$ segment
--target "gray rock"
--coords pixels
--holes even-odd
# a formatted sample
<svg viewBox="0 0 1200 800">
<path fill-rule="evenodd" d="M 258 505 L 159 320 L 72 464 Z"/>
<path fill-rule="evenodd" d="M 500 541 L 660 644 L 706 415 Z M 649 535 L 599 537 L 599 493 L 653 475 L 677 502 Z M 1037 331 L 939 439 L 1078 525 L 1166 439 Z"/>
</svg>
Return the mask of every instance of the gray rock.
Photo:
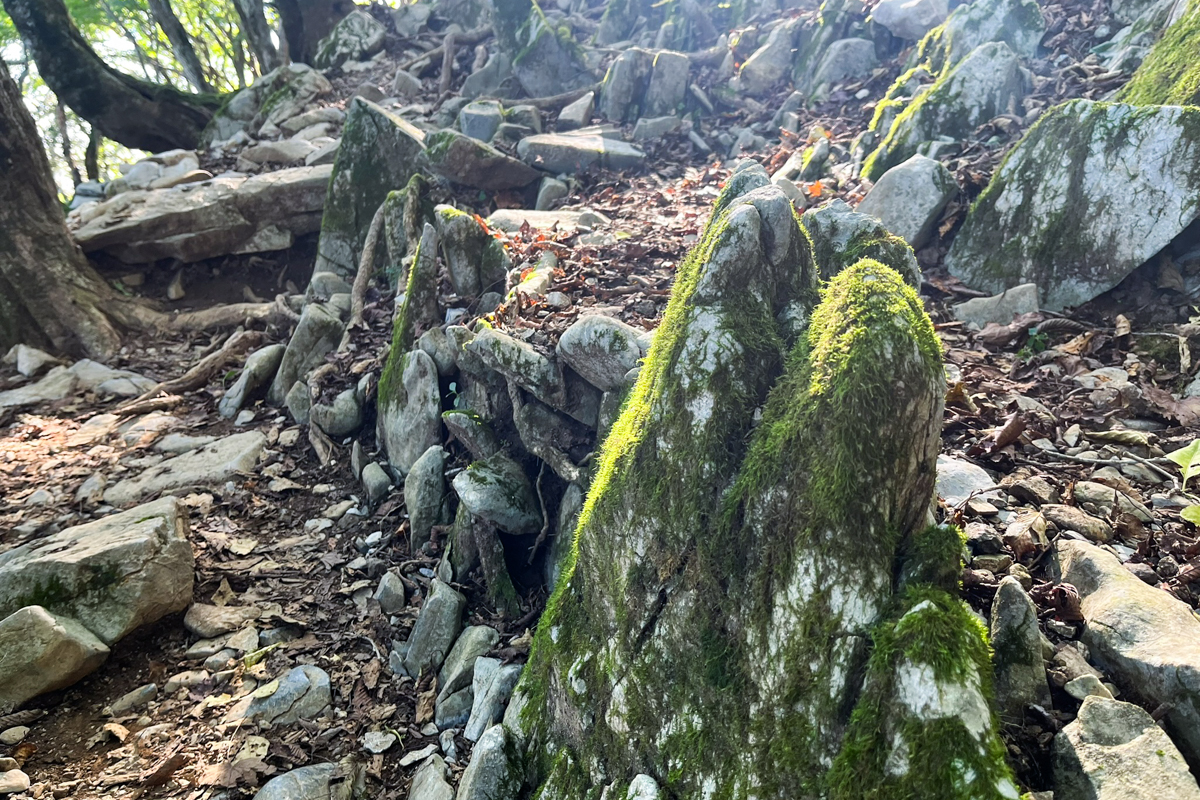
<svg viewBox="0 0 1200 800">
<path fill-rule="evenodd" d="M 365 780 L 360 767 L 347 760 L 341 764 L 324 763 L 304 766 L 278 776 L 267 782 L 255 795 L 253 800 L 358 800 L 365 792 Z"/>
<path fill-rule="evenodd" d="M 417 677 L 424 671 L 439 669 L 460 632 L 462 613 L 466 604 L 465 596 L 435 578 L 431 585 L 429 594 L 425 601 L 407 642 L 407 651 L 403 659 L 403 667 L 410 676 Z"/>
<path fill-rule="evenodd" d="M 30 728 L 26 726 L 14 726 L 0 731 L 0 744 L 8 746 L 15 746 L 24 740 L 30 732 Z"/>
<path fill-rule="evenodd" d="M 867 39 L 851 38 L 833 41 L 823 56 L 811 81 L 811 88 L 825 94 L 830 86 L 868 75 L 878 64 L 874 42 Z M 919 0 L 923 2 L 945 2 L 945 0 Z"/>
<path fill-rule="evenodd" d="M 550 211 L 540 211 L 525 209 L 498 209 L 489 216 L 487 220 L 489 227 L 511 233 L 518 231 L 527 223 L 535 229 L 544 230 L 555 228 L 562 230 L 590 229 L 609 224 L 608 218 L 598 212 L 590 210 L 572 211 L 561 209 Z"/>
<path fill-rule="evenodd" d="M 639 774 L 631 781 L 626 794 L 626 800 L 658 800 L 660 795 L 658 783 L 651 777 L 645 774 Z"/>
<path fill-rule="evenodd" d="M 179 187 L 125 192 L 105 201 L 86 206 L 73 213 L 67 222 L 73 237 L 86 253 L 101 251 L 127 263 L 140 264 L 168 258 L 192 262 L 225 255 L 286 249 L 293 244 L 295 237 L 311 233 L 319 228 L 330 171 L 328 166 L 302 166 L 256 175 L 230 174 Z"/>
<path fill-rule="evenodd" d="M 615 170 L 634 169 L 645 161 L 645 153 L 630 144 L 598 136 L 583 135 L 542 134 L 523 138 L 517 145 L 517 153 L 526 163 L 555 174 L 562 173 L 572 174 L 594 167 Z"/>
<path fill-rule="evenodd" d="M 31 605 L 6 615 L 0 615 L 0 650 L 4 655 L 0 662 L 0 708 L 14 708 L 43 693 L 70 686 L 99 667 L 108 656 L 109 647 L 81 624 L 67 616 L 54 616 L 41 606 Z"/>
<path fill-rule="evenodd" d="M 1111 692 L 1095 675 L 1085 674 L 1068 681 L 1063 687 L 1066 692 L 1081 702 L 1089 696 L 1096 696 L 1106 699 L 1114 699 Z"/>
<path fill-rule="evenodd" d="M 371 462 L 364 467 L 361 477 L 362 484 L 369 503 L 374 506 L 381 502 L 390 492 L 393 485 L 391 479 L 382 467 L 377 463 Z"/>
<path fill-rule="evenodd" d="M 109 505 L 122 506 L 179 490 L 199 486 L 218 486 L 240 474 L 253 473 L 266 441 L 265 435 L 257 431 L 248 431 L 220 439 L 204 447 L 165 460 L 136 476 L 122 480 L 105 491 L 104 499 Z"/>
<path fill-rule="evenodd" d="M 1054 797 L 1058 800 L 1197 800 L 1200 796 L 1200 788 L 1179 751 L 1146 711 L 1132 704 L 1094 696 L 1084 699 L 1077 718 L 1060 732 L 1054 739 Z"/>
<path fill-rule="evenodd" d="M 292 384 L 285 397 L 284 403 L 294 421 L 301 425 L 308 425 L 311 406 L 311 398 L 307 385 L 302 381 L 297 381 Z"/>
<path fill-rule="evenodd" d="M 331 91 L 333 87 L 322 74 L 307 64 L 293 63 L 274 70 L 256 80 L 251 86 L 236 93 L 216 115 L 202 138 L 205 144 L 219 144 L 247 131 L 257 131 L 266 121 L 277 125 L 298 115 L 313 101 Z"/>
<path fill-rule="evenodd" d="M 1200 646 L 1200 623 L 1188 607 L 1166 592 L 1147 585 L 1123 567 L 1115 556 L 1088 542 L 1059 540 L 1056 548 L 1062 580 L 1075 586 L 1080 593 L 1084 626 L 1081 637 L 1094 657 L 1118 685 L 1134 691 L 1151 704 L 1167 704 L 1169 708 L 1163 720 L 1168 733 L 1191 763 L 1200 763 Z"/>
<path fill-rule="evenodd" d="M 433 209 L 438 237 L 451 281 L 457 294 L 465 298 L 474 298 L 486 291 L 503 291 L 511 262 L 503 246 L 488 227 L 480 222 L 475 216 L 446 205 L 439 205 Z M 422 346 L 437 362 L 439 374 L 446 375 L 453 369 L 453 347 L 445 338 L 445 332 L 439 328 L 433 328 L 421 337 L 442 337 L 440 352 L 430 352 L 430 348 Z"/>
<path fill-rule="evenodd" d="M 1037 610 L 1017 579 L 1009 575 L 1001 581 L 992 606 L 990 628 L 994 653 L 995 685 L 997 702 L 1002 716 L 1017 724 L 1023 723 L 1025 705 L 1039 705 L 1049 712 L 1051 698 L 1041 651 Z"/>
<path fill-rule="evenodd" d="M 424 351 L 414 350 L 404 356 L 400 363 L 400 380 L 394 385 L 381 385 L 378 407 L 378 431 L 391 465 L 406 474 L 427 450 L 441 442 L 441 400 L 436 365 Z"/>
<path fill-rule="evenodd" d="M 394 573 L 389 571 L 384 573 L 373 596 L 380 604 L 382 611 L 389 615 L 397 614 L 406 607 L 406 591 L 403 581 Z"/>
<path fill-rule="evenodd" d="M 219 606 L 197 603 L 192 603 L 184 617 L 184 626 L 188 631 L 202 639 L 212 639 L 236 631 L 248 623 L 258 619 L 262 612 L 254 606 Z"/>
<path fill-rule="evenodd" d="M 446 764 L 440 756 L 434 755 L 424 761 L 413 776 L 407 800 L 454 800 L 455 796 L 454 788 L 446 781 Z"/>
<path fill-rule="evenodd" d="M 13 408 L 37 404 L 45 402 L 64 399 L 74 391 L 78 382 L 75 376 L 65 367 L 60 366 L 53 368 L 38 382 L 0 392 L 0 408 Z"/>
<path fill-rule="evenodd" d="M 471 685 L 477 659 L 491 651 L 498 643 L 500 638 L 499 633 L 491 627 L 482 625 L 466 627 L 458 638 L 438 673 L 439 697 L 444 697 Z"/>
<path fill-rule="evenodd" d="M 777 26 L 771 30 L 765 43 L 754 52 L 743 64 L 738 75 L 739 86 L 745 92 L 752 95 L 759 95 L 764 93 L 792 72 L 794 29 L 791 24 L 785 23 Z"/>
<path fill-rule="evenodd" d="M 121 696 L 106 709 L 107 714 L 114 717 L 123 715 L 135 710 L 143 708 L 158 697 L 158 688 L 156 684 L 150 683 L 137 688 Z"/>
<path fill-rule="evenodd" d="M 411 38 L 424 30 L 435 9 L 432 5 L 420 2 L 408 3 L 392 9 L 392 16 L 397 35 L 404 38 Z M 464 29 L 472 29 L 475 25 L 459 22 Z M 443 2 L 436 5 L 439 11 L 449 3 Z M 450 21 L 460 22 L 455 19 Z"/>
<path fill-rule="evenodd" d="M 61 363 L 57 358 L 41 350 L 22 344 L 17 344 L 12 347 L 3 359 L 3 363 L 15 365 L 19 374 L 26 377 L 33 377 L 47 368 Z"/>
<path fill-rule="evenodd" d="M 1020 110 L 1022 100 L 1030 89 L 1030 74 L 1021 67 L 1018 56 L 1004 42 L 992 42 L 980 46 L 913 100 L 887 131 L 878 130 L 885 138 L 864 164 L 863 175 L 872 180 L 879 180 L 888 169 L 905 161 L 930 142 L 945 137 L 957 141 L 965 139 L 979 126 L 998 115 Z"/>
<path fill-rule="evenodd" d="M 555 202 L 568 196 L 569 192 L 566 183 L 551 177 L 544 177 L 540 183 L 535 205 L 535 209 L 540 211 L 549 210 Z"/>
<path fill-rule="evenodd" d="M 427 154 L 433 171 L 456 183 L 489 191 L 500 191 L 524 187 L 540 178 L 542 174 L 532 167 L 506 155 L 492 146 L 455 131 L 443 130 L 429 136 Z"/>
<path fill-rule="evenodd" d="M 898 38 L 910 41 L 918 41 L 929 31 L 945 21 L 949 13 L 947 0 L 881 0 L 871 11 L 871 19 Z"/>
<path fill-rule="evenodd" d="M 42 605 L 54 615 L 73 618 L 109 646 L 138 627 L 184 609 L 191 600 L 193 581 L 193 553 L 187 538 L 187 513 L 175 498 L 166 498 L 92 522 L 69 528 L 0 553 L 0 618 L 31 605 Z"/>
<path fill-rule="evenodd" d="M 565 106 L 557 117 L 557 127 L 559 132 L 565 132 L 589 126 L 595 113 L 595 92 L 588 92 L 577 100 Z"/>
<path fill-rule="evenodd" d="M 972 299 L 953 306 L 952 309 L 956 318 L 978 329 L 983 329 L 990 323 L 1005 325 L 1009 324 L 1015 316 L 1039 311 L 1037 284 L 1025 283 L 1011 288 L 997 295 Z"/>
<path fill-rule="evenodd" d="M 493 25 L 498 45 L 511 59 L 513 72 L 521 87 L 529 97 L 546 97 L 590 86 L 596 82 L 596 77 L 583 62 L 581 52 L 569 33 L 560 33 L 555 24 L 548 21 L 540 7 L 534 4 L 511 6 L 500 5 L 503 11 L 497 8 L 497 0 L 491 0 Z"/>
<path fill-rule="evenodd" d="M 508 737 L 505 725 L 495 725 L 486 731 L 479 739 L 473 751 L 471 760 L 460 781 L 456 800 L 506 800 L 517 796 L 521 783 L 519 774 L 507 757 Z"/>
<path fill-rule="evenodd" d="M 601 116 L 616 123 L 632 122 L 637 116 L 650 76 L 655 55 L 641 48 L 631 48 L 622 52 L 610 66 L 601 89 L 599 108 Z"/>
<path fill-rule="evenodd" d="M 803 214 L 802 223 L 812 242 L 813 252 L 821 278 L 829 279 L 862 258 L 873 258 L 897 270 L 908 284 L 914 288 L 920 288 L 921 272 L 912 250 L 902 239 L 892 234 L 875 218 L 856 212 L 838 198 L 816 209 L 810 209 Z"/>
<path fill-rule="evenodd" d="M 29 789 L 31 785 L 30 777 L 20 769 L 15 768 L 0 772 L 0 794 L 4 795 L 22 793 Z"/>
<path fill-rule="evenodd" d="M 477 659 L 473 677 L 473 704 L 470 717 L 462 735 L 470 741 L 477 741 L 486 729 L 501 721 L 506 707 L 523 669 L 522 664 L 508 664 L 502 666 L 499 660 L 481 657 Z"/>
<path fill-rule="evenodd" d="M 455 350 L 444 329 L 440 327 L 436 327 L 427 331 L 418 339 L 417 346 L 428 354 L 434 360 L 439 376 L 444 378 L 452 376 L 457 371 L 456 356 Z"/>
<path fill-rule="evenodd" d="M 532 133 L 543 133 L 541 112 L 536 106 L 525 104 L 518 104 L 512 106 L 505 111 L 504 117 L 507 123 L 527 130 Z"/>
<path fill-rule="evenodd" d="M 974 493 L 981 493 L 995 486 L 995 482 L 987 472 L 973 463 L 951 456 L 939 455 L 937 459 L 937 478 L 936 489 L 937 497 L 951 507 L 959 505 Z M 975 494 L 976 498 L 987 494 Z"/>
<path fill-rule="evenodd" d="M 268 165 L 294 165 L 304 162 L 307 156 L 316 150 L 315 146 L 307 141 L 296 139 L 288 139 L 276 142 L 265 142 L 246 148 L 240 153 L 240 157 L 245 159 L 253 164 Z"/>
<path fill-rule="evenodd" d="M 920 249 L 927 241 L 945 206 L 959 191 L 958 185 L 949 170 L 939 162 L 922 155 L 917 154 L 883 174 L 857 207 L 857 212 L 877 218 L 887 230 L 903 238 L 915 249 Z"/>
<path fill-rule="evenodd" d="M 541 512 L 531 483 L 519 464 L 501 452 L 488 458 L 475 462 L 453 478 L 453 485 L 463 506 L 473 515 L 489 521 L 507 533 L 518 535 L 538 533 L 543 524 Z"/>
<path fill-rule="evenodd" d="M 341 339 L 344 327 L 339 315 L 327 306 L 319 303 L 310 303 L 304 307 L 295 331 L 290 339 L 269 391 L 268 398 L 274 405 L 282 405 L 294 384 L 305 377 L 306 373 L 322 363 L 326 354 L 337 347 Z"/>
<path fill-rule="evenodd" d="M 474 697 L 472 688 L 468 686 L 457 691 L 443 695 L 439 695 L 435 702 L 435 725 L 442 731 L 452 728 L 461 728 L 469 720 L 473 706 Z"/>
<path fill-rule="evenodd" d="M 405 506 L 409 515 L 412 543 L 416 548 L 430 540 L 432 526 L 439 520 L 446 491 L 445 476 L 446 451 L 438 444 L 427 449 L 413 465 L 405 478 L 404 485 Z"/>
<path fill-rule="evenodd" d="M 303 664 L 293 668 L 278 679 L 278 688 L 267 697 L 254 697 L 240 718 L 248 722 L 264 722 L 271 725 L 290 725 L 302 719 L 307 720 L 316 718 L 329 708 L 332 701 L 329 675 L 324 671 L 312 665 Z"/>
<path fill-rule="evenodd" d="M 443 413 L 443 420 L 450 434 L 466 447 L 474 459 L 483 459 L 491 456 L 500 451 L 501 447 L 499 441 L 485 421 L 476 414 L 458 410 L 453 410 Z"/>
<path fill-rule="evenodd" d="M 922 52 L 936 71 L 944 71 L 958 63 L 976 48 L 988 42 L 1004 42 L 1019 56 L 1030 60 L 1036 56 L 1046 29 L 1041 10 L 1036 0 L 986 0 L 960 5 L 949 17 L 940 31 L 933 31 L 923 45 Z"/>
<path fill-rule="evenodd" d="M 1195 220 L 1200 212 L 1192 198 L 1200 188 L 1200 176 L 1178 170 L 1173 154 L 1181 148 L 1200 148 L 1200 110 L 1189 107 L 1149 107 L 1075 100 L 1050 110 L 1008 156 L 972 209 L 945 259 L 948 270 L 973 288 L 994 292 L 1031 281 L 1040 287 L 1043 309 L 1056 310 L 1080 304 L 1110 289 L 1172 241 Z M 1124 199 L 1115 205 L 1104 200 L 1118 195 Z M 1113 169 L 1115 163 L 1130 165 L 1125 170 Z"/>
<path fill-rule="evenodd" d="M 154 387 L 156 382 L 136 373 L 126 370 L 116 370 L 89 359 L 82 359 L 72 365 L 67 371 L 76 377 L 76 389 L 82 391 L 94 391 L 100 394 L 135 397 Z"/>
<path fill-rule="evenodd" d="M 327 70 L 341 66 L 349 61 L 363 61 L 383 49 L 387 29 L 364 10 L 353 10 L 337 23 L 329 35 L 318 44 L 317 51 L 312 64 L 319 69 Z"/>
<path fill-rule="evenodd" d="M 681 123 L 678 117 L 672 116 L 649 118 L 639 118 L 634 128 L 633 137 L 635 141 L 651 140 L 660 138 L 679 129 Z"/>
<path fill-rule="evenodd" d="M 391 90 L 393 95 L 402 99 L 410 99 L 420 94 L 422 88 L 420 79 L 405 70 L 397 70 L 394 77 Z"/>
<path fill-rule="evenodd" d="M 157 452 L 169 455 L 177 455 L 199 449 L 218 440 L 215 436 L 193 436 L 177 433 L 169 433 L 154 443 L 153 449 Z"/>
<path fill-rule="evenodd" d="M 468 104 L 459 111 L 458 120 L 458 128 L 465 135 L 483 142 L 490 142 L 494 136 L 499 126 L 505 119 L 504 110 L 499 102 L 492 100 L 480 100 Z"/>
<path fill-rule="evenodd" d="M 362 425 L 362 410 L 354 388 L 349 388 L 339 393 L 331 404 L 317 403 L 311 405 L 309 415 L 310 421 L 331 437 L 338 438 L 354 433 Z"/>
<path fill-rule="evenodd" d="M 506 53 L 492 53 L 484 66 L 471 74 L 465 79 L 460 93 L 462 98 L 471 98 L 483 96 L 502 97 L 509 97 L 516 93 L 511 86 L 516 83 L 510 59 Z"/>
<path fill-rule="evenodd" d="M 611 317 L 592 314 L 582 317 L 564 331 L 557 346 L 557 354 L 586 380 L 603 391 L 612 391 L 623 386 L 625 376 L 647 354 L 640 342 L 645 332 Z"/>
<path fill-rule="evenodd" d="M 641 114 L 650 117 L 659 117 L 678 113 L 683 105 L 687 91 L 690 66 L 690 59 L 685 54 L 662 49 L 654 55 L 649 84 L 646 89 L 642 103 Z"/>
<path fill-rule="evenodd" d="M 232 419 L 243 407 L 257 398 L 262 390 L 269 385 L 281 363 L 286 349 L 285 345 L 273 344 L 259 349 L 249 356 L 238 378 L 218 403 L 218 410 L 221 418 Z"/>
<path fill-rule="evenodd" d="M 342 124 L 345 119 L 345 113 L 340 109 L 334 106 L 324 106 L 295 116 L 280 123 L 279 127 L 287 136 L 293 136 L 315 125 L 322 124 Z"/>
<path fill-rule="evenodd" d="M 361 250 L 371 220 L 389 192 L 404 188 L 413 174 L 421 170 L 424 164 L 425 134 L 407 121 L 366 100 L 357 97 L 350 104 L 335 164 L 328 180 L 328 197 L 324 214 L 321 219 L 317 261 L 313 271 L 333 271 L 351 281 L 356 273 L 361 256 Z"/>
</svg>

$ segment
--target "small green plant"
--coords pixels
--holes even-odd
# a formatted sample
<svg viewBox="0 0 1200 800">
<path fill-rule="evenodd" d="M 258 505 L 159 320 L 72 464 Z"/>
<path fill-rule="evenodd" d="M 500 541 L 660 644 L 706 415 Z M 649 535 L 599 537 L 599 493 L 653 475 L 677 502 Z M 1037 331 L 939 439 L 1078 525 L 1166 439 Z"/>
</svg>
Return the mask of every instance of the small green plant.
<svg viewBox="0 0 1200 800">
<path fill-rule="evenodd" d="M 1049 345 L 1049 338 L 1047 334 L 1040 331 L 1035 327 L 1028 330 L 1029 337 L 1026 343 L 1017 354 L 1017 358 L 1023 361 L 1031 358 L 1035 355 L 1045 351 Z"/>
<path fill-rule="evenodd" d="M 1186 491 L 1188 481 L 1200 468 L 1200 438 L 1184 447 L 1167 454 L 1168 458 L 1179 466 L 1183 474 L 1181 490 Z"/>
</svg>

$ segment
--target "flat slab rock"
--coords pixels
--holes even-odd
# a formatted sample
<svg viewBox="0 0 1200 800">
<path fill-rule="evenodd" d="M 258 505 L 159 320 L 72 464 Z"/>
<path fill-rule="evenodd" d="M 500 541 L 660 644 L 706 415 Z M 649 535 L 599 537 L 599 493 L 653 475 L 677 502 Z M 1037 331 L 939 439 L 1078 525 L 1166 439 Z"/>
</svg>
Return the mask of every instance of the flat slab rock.
<svg viewBox="0 0 1200 800">
<path fill-rule="evenodd" d="M 527 222 L 534 229 L 545 230 L 556 228 L 562 231 L 576 230 L 582 228 L 590 229 L 606 225 L 611 221 L 602 214 L 586 209 L 577 211 L 565 210 L 541 211 L 529 209 L 499 209 L 490 215 L 487 221 L 489 226 L 498 230 L 511 233 L 519 231 Z"/>
<path fill-rule="evenodd" d="M 87 253 L 104 252 L 128 263 L 144 263 L 170 257 L 192 262 L 223 255 L 285 249 L 291 246 L 295 237 L 319 230 L 331 165 L 296 167 L 253 176 L 220 176 L 204 182 L 154 190 L 125 192 L 103 202 L 83 206 L 68 217 L 68 227 L 77 243 Z"/>
<path fill-rule="evenodd" d="M 524 138 L 517 145 L 518 156 L 526 163 L 555 174 L 566 173 L 572 174 L 594 167 L 616 170 L 636 168 L 645 161 L 645 153 L 636 147 L 621 141 L 598 136 L 563 134 L 541 134 Z"/>
<path fill-rule="evenodd" d="M 1083 541 L 1060 541 L 1056 551 L 1063 580 L 1078 588 L 1085 625 L 1081 637 L 1101 667 L 1123 688 L 1136 691 L 1143 699 L 1169 708 L 1162 722 L 1178 747 L 1193 766 L 1200 765 L 1200 622 L 1186 605 L 1165 592 L 1145 584 L 1108 552 Z"/>
<path fill-rule="evenodd" d="M 189 606 L 193 583 L 193 554 L 187 538 L 186 512 L 174 498 L 165 498 L 83 525 L 71 527 L 0 554 L 0 618 L 27 606 L 41 605 L 54 614 L 72 617 L 108 646 L 139 627 Z"/>
<path fill-rule="evenodd" d="M 102 395 L 113 395 L 125 397 L 135 397 L 156 385 L 155 381 L 130 371 L 114 369 L 89 359 L 83 359 L 69 367 L 55 366 L 37 382 L 0 392 L 0 408 L 19 407 L 60 400 L 78 392 L 93 391 Z"/>
<path fill-rule="evenodd" d="M 223 438 L 196 450 L 168 459 L 136 476 L 121 481 L 105 491 L 104 500 L 111 505 L 122 506 L 150 497 L 194 486 L 216 486 L 241 473 L 248 473 L 254 468 L 266 442 L 265 435 L 257 431 L 248 431 Z"/>
</svg>

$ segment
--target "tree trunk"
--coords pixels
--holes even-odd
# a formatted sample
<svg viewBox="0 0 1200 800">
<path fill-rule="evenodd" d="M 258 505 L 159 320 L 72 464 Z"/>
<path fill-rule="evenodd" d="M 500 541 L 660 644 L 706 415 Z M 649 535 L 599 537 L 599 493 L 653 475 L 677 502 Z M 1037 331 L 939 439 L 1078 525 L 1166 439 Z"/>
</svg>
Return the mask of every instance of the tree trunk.
<svg viewBox="0 0 1200 800">
<path fill-rule="evenodd" d="M 119 347 L 117 331 L 101 309 L 114 295 L 69 236 L 53 183 L 48 160 L 36 128 L 5 65 L 0 61 L 0 174 L 4 174 L 7 190 L 0 195 L 0 350 L 22 342 L 76 355 L 105 355 Z"/>
<path fill-rule="evenodd" d="M 280 15 L 291 59 L 296 62 L 309 63 L 316 53 L 319 41 L 331 32 L 334 26 L 357 5 L 350 0 L 276 0 L 275 7 Z"/>
<path fill-rule="evenodd" d="M 60 100 L 56 103 L 55 112 L 56 123 L 59 132 L 63 157 L 71 173 L 73 185 L 78 186 L 82 179 L 78 168 L 73 157 L 68 133 L 66 113 L 64 103 Z"/>
<path fill-rule="evenodd" d="M 258 62 L 261 70 L 264 74 L 282 65 L 283 61 L 271 38 L 271 31 L 264 14 L 262 0 L 234 0 L 234 5 L 242 22 L 242 29 Z"/>
<path fill-rule="evenodd" d="M 88 180 L 93 181 L 100 181 L 100 174 L 98 156 L 101 137 L 98 131 L 93 127 L 89 133 L 89 140 L 85 152 L 85 170 Z"/>
<path fill-rule="evenodd" d="M 168 0 L 148 0 L 151 13 L 155 21 L 166 36 L 176 57 L 179 61 L 186 79 L 199 92 L 212 93 L 212 88 L 205 77 L 203 67 L 193 47 L 190 37 L 172 8 Z"/>
<path fill-rule="evenodd" d="M 87 120 L 103 135 L 129 147 L 153 151 L 196 147 L 203 129 L 221 102 L 215 95 L 190 95 L 169 87 L 142 81 L 112 69 L 95 53 L 72 22 L 63 0 L 2 0 L 3 6 L 12 20 L 47 85 L 81 117 Z"/>
</svg>

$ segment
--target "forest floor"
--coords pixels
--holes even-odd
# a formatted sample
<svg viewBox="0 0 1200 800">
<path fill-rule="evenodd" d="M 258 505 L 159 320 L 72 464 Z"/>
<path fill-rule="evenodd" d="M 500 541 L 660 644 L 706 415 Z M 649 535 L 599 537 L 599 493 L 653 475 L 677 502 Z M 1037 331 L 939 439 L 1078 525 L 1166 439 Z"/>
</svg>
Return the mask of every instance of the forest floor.
<svg viewBox="0 0 1200 800">
<path fill-rule="evenodd" d="M 185 493 L 196 560 L 195 601 L 259 605 L 290 638 L 258 665 L 243 667 L 223 686 L 206 681 L 114 718 L 103 709 L 128 691 L 199 666 L 183 657 L 191 642 L 176 614 L 118 642 L 104 667 L 69 689 L 40 697 L 16 714 L 0 718 L 0 730 L 22 723 L 32 728 L 22 743 L 0 747 L 32 777 L 34 798 L 243 797 L 275 774 L 309 763 L 360 755 L 380 798 L 405 798 L 415 765 L 403 757 L 438 742 L 424 733 L 428 687 L 392 677 L 386 665 L 392 641 L 405 639 L 418 610 L 410 604 L 394 627 L 371 598 L 379 568 L 361 557 L 366 537 L 382 534 L 384 567 L 400 568 L 411 594 L 429 583 L 440 553 L 409 553 L 403 502 L 398 491 L 368 516 L 350 512 L 362 495 L 341 442 L 323 464 L 306 433 L 278 410 L 261 404 L 246 426 L 265 432 L 271 457 L 254 473 L 224 487 Z M 1174 399 L 1192 366 L 1188 297 L 1164 288 L 1161 273 L 1148 267 L 1100 299 L 1066 316 L 1039 315 L 974 333 L 955 320 L 949 306 L 975 296 L 941 270 L 941 259 L 963 215 L 1020 129 L 982 130 L 952 166 L 964 194 L 946 209 L 933 242 L 917 255 L 926 275 L 922 291 L 945 348 L 949 376 L 942 453 L 985 467 L 1005 483 L 1039 477 L 1067 503 L 1078 480 L 1105 484 L 1149 511 L 1149 522 L 1112 507 L 1103 521 L 1114 530 L 1112 545 L 1124 559 L 1154 572 L 1141 575 L 1195 607 L 1200 582 L 1200 543 L 1195 528 L 1179 519 L 1178 470 L 1161 457 L 1199 437 L 1200 407 Z M 549 348 L 582 310 L 600 308 L 640 328 L 653 329 L 665 308 L 676 268 L 698 236 L 734 159 L 704 156 L 681 135 L 650 146 L 644 174 L 581 174 L 564 207 L 598 210 L 612 222 L 596 232 L 516 233 L 508 241 L 514 265 L 532 264 L 544 248 L 560 257 L 551 290 L 569 296 L 568 306 L 503 306 L 491 320 L 503 328 L 526 331 L 532 345 Z M 222 375 L 154 418 L 139 420 L 143 434 L 80 435 L 85 421 L 113 409 L 116 400 L 88 395 L 0 416 L 0 552 L 87 517 L 75 494 L 96 471 L 114 477 L 144 464 L 158 438 L 168 432 L 218 437 L 235 429 L 215 408 L 232 375 Z M 1025 493 L 988 489 L 939 513 L 969 528 L 975 540 L 994 538 L 1003 544 L 964 573 L 965 594 L 985 617 L 1006 559 L 1025 565 L 1051 642 L 1070 641 L 1076 634 L 1070 591 L 1055 585 L 1042 556 L 1055 537 L 1079 535 L 1051 521 Z M 297 664 L 316 664 L 330 674 L 337 718 L 268 732 L 221 724 L 225 709 L 246 692 Z M 1047 106 L 1073 96 L 1101 96 L 1116 87 L 1086 62 L 1090 31 L 1105 18 L 1091 3 L 1070 2 L 1045 6 L 1053 52 L 1036 71 Z M 185 268 L 189 292 L 178 308 L 272 294 L 290 280 L 300 288 L 314 248 L 304 240 L 287 253 L 204 262 Z M 862 83 L 841 87 L 828 102 L 808 110 L 801 131 L 818 124 L 847 149 L 900 69 L 900 57 Z M 489 624 L 503 634 L 496 654 L 521 661 L 546 594 L 540 575 L 511 564 L 523 601 L 519 618 L 505 618 L 487 605 L 479 586 L 466 586 L 469 624 Z M 1057 685 L 1052 713 L 1005 731 L 1019 777 L 1027 790 L 1047 788 L 1048 742 L 1079 705 Z M 174 378 L 221 343 L 220 336 L 133 338 L 114 366 L 158 380 Z M 373 288 L 364 330 L 328 380 L 331 389 L 380 368 L 381 345 L 389 339 L 391 296 Z M 704 123 L 715 130 L 769 119 L 787 92 L 768 102 L 747 101 Z M 805 187 L 813 205 L 836 196 L 855 204 L 863 187 L 825 182 Z M 803 135 L 744 155 L 772 168 L 805 143 Z M 485 216 L 498 205 L 519 205 L 521 197 L 438 196 Z M 399 743 L 380 755 L 363 752 L 361 734 L 382 729 L 396 733 Z M 169 272 L 154 273 L 140 291 L 161 298 Z M 1106 366 L 1118 369 L 1135 389 L 1096 376 L 1087 374 Z M 11 367 L 0 367 L 0 391 L 23 382 Z M 367 452 L 375 452 L 373 419 L 367 418 L 360 439 Z M 336 83 L 344 104 L 362 76 Z M 470 742 L 459 739 L 456 771 L 467 764 Z M 454 466 L 466 466 L 466 450 L 453 444 Z M 28 502 L 41 489 L 54 499 L 43 506 Z M 392 65 L 406 52 L 393 42 Z"/>
</svg>

